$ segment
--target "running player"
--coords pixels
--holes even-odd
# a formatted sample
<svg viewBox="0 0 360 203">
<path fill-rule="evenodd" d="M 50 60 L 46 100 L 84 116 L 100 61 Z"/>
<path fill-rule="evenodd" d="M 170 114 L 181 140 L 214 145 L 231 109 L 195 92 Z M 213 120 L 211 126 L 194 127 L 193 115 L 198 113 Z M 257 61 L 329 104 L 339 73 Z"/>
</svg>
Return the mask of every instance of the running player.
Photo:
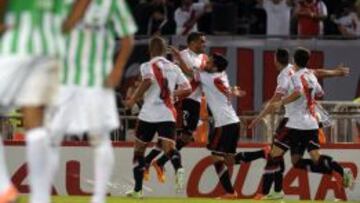
<svg viewBox="0 0 360 203">
<path fill-rule="evenodd" d="M 281 120 L 276 132 L 272 145 L 272 150 L 265 166 L 265 172 L 263 175 L 263 181 L 261 193 L 257 195 L 256 199 L 278 199 L 283 197 L 282 190 L 282 184 L 283 172 L 285 168 L 283 156 L 288 149 L 283 149 L 282 140 L 288 136 L 285 126 L 288 120 L 288 112 L 291 104 L 285 106 L 285 114 L 283 120 Z M 271 104 L 290 94 L 291 84 L 291 77 L 295 71 L 293 65 L 289 63 L 290 59 L 288 50 L 280 48 L 276 51 L 274 59 L 277 70 L 281 71 L 277 79 L 277 87 L 273 96 L 258 117 L 252 121 L 248 128 L 251 128 L 258 124 L 262 118 L 269 113 L 269 108 Z M 327 77 L 344 76 L 349 73 L 349 69 L 345 67 L 339 67 L 329 70 L 322 70 L 320 69 L 312 70 L 317 77 Z M 303 154 L 298 154 L 297 150 L 293 149 L 291 151 L 292 163 L 295 164 Z M 270 193 L 270 189 L 273 182 L 274 182 L 274 192 Z M 274 167 L 275 164 L 279 167 Z"/>
<path fill-rule="evenodd" d="M 301 159 L 296 162 L 295 166 L 296 168 L 305 169 L 311 166 L 311 171 L 319 173 L 328 174 L 334 173 L 335 177 L 339 176 L 342 180 L 344 187 L 352 188 L 354 181 L 354 177 L 351 170 L 346 170 L 329 156 L 320 154 L 320 147 L 318 135 L 319 119 L 316 113 L 316 102 L 315 98 L 321 97 L 324 93 L 313 72 L 306 68 L 306 66 L 310 57 L 310 52 L 306 49 L 302 48 L 298 48 L 294 54 L 295 68 L 296 72 L 292 78 L 293 88 L 294 92 L 290 95 L 271 105 L 270 109 L 276 109 L 286 104 L 293 103 L 292 107 L 289 111 L 289 120 L 286 125 L 287 130 L 288 129 L 291 140 L 290 146 L 298 145 L 298 150 L 304 151 L 307 150 L 311 158 L 312 163 L 307 159 Z"/>
<path fill-rule="evenodd" d="M 208 61 L 204 71 L 194 72 L 195 78 L 200 81 L 200 83 L 215 121 L 215 132 L 213 137 L 210 137 L 209 142 L 207 147 L 211 152 L 214 163 L 215 170 L 226 193 L 220 198 L 233 199 L 237 198 L 237 193 L 232 186 L 230 174 L 228 170 L 228 165 L 239 164 L 255 160 L 261 158 L 266 158 L 267 156 L 268 150 L 266 149 L 253 152 L 240 152 L 236 153 L 236 150 L 239 138 L 239 133 L 240 121 L 231 103 L 231 96 L 243 97 L 246 93 L 242 91 L 236 86 L 232 88 L 229 84 L 228 78 L 225 71 L 229 62 L 220 54 L 213 54 L 211 58 Z"/>
<path fill-rule="evenodd" d="M 146 165 L 144 154 L 148 143 L 153 140 L 155 133 L 158 133 L 158 141 L 157 145 L 166 155 L 171 162 L 175 170 L 176 176 L 176 190 L 182 190 L 184 186 L 184 170 L 181 163 L 181 155 L 175 147 L 176 126 L 175 122 L 177 113 L 173 103 L 173 100 L 179 97 L 185 96 L 191 93 L 191 86 L 179 67 L 167 60 L 164 56 L 166 52 L 167 46 L 164 40 L 159 37 L 155 37 L 150 40 L 149 47 L 151 60 L 141 65 L 141 70 L 142 82 L 131 99 L 125 103 L 129 109 L 144 95 L 144 103 L 138 116 L 139 120 L 136 132 L 136 137 L 134 153 L 134 166 L 133 170 L 135 182 L 134 190 L 127 193 L 127 196 L 135 198 L 143 198 L 142 190 L 143 176 Z M 176 85 L 179 88 L 175 89 Z"/>
<path fill-rule="evenodd" d="M 73 26 L 66 38 L 66 48 L 65 65 L 63 70 L 61 79 L 62 85 L 58 99 L 58 107 L 54 113 L 51 128 L 53 131 L 55 141 L 61 140 L 65 134 L 74 134 L 81 135 L 87 132 L 90 136 L 94 147 L 94 173 L 94 189 L 93 196 L 91 200 L 92 203 L 104 203 L 106 199 L 107 184 L 111 176 L 114 163 L 114 157 L 109 133 L 119 127 L 119 121 L 116 104 L 114 88 L 118 85 L 122 76 L 123 69 L 133 48 L 133 35 L 137 29 L 130 12 L 126 4 L 125 0 L 99 0 L 95 1 L 76 1 L 72 10 L 76 10 L 80 3 L 80 8 L 84 9 L 83 15 L 77 11 L 78 15 L 70 17 L 63 25 L 70 27 Z M 115 59 L 115 63 L 113 63 L 113 58 L 116 45 L 116 37 L 121 37 L 120 42 L 121 48 Z M 74 23 L 72 18 L 78 18 L 78 22 Z M 70 29 L 64 27 L 64 32 Z"/>
<path fill-rule="evenodd" d="M 202 93 L 198 83 L 193 80 L 192 74 L 193 70 L 200 70 L 204 68 L 206 64 L 207 59 L 207 55 L 204 54 L 205 50 L 206 39 L 205 34 L 198 32 L 193 32 L 188 35 L 187 40 L 188 48 L 180 52 L 172 50 L 174 55 L 175 53 L 175 58 L 178 62 L 180 67 L 183 71 L 188 77 L 191 82 L 192 89 L 192 93 L 187 97 L 179 102 L 181 107 L 182 112 L 178 112 L 182 115 L 180 118 L 181 125 L 181 129 L 178 137 L 176 141 L 176 148 L 179 152 L 184 146 L 193 141 L 193 134 L 196 129 L 197 128 L 200 116 L 200 105 Z M 167 155 L 162 155 L 158 160 L 153 162 L 153 165 L 156 170 L 159 182 L 164 183 L 166 178 L 164 171 L 164 166 L 168 159 Z M 160 154 L 161 150 L 155 147 L 146 157 L 145 160 L 147 171 L 146 169 L 144 179 L 149 180 L 149 174 L 148 170 L 154 158 Z"/>
<path fill-rule="evenodd" d="M 44 121 L 44 115 L 45 109 L 51 105 L 54 93 L 56 92 L 58 84 L 57 79 L 57 75 L 59 68 L 59 56 L 61 52 L 61 24 L 63 8 L 63 1 L 59 0 L 50 0 L 46 1 L 36 0 L 0 0 L 0 67 L 2 67 L 0 74 L 0 102 L 3 112 L 8 110 L 13 107 L 20 108 L 22 111 L 26 137 L 26 156 L 28 163 L 30 193 L 30 203 L 46 203 L 50 202 L 50 186 L 48 168 L 52 158 L 49 156 L 50 144 L 50 138 L 48 130 L 45 126 Z M 0 175 L 0 202 L 12 202 L 16 196 L 16 191 L 5 176 Z M 2 174 L 5 166 L 2 162 L 1 165 L 0 174 Z"/>
</svg>

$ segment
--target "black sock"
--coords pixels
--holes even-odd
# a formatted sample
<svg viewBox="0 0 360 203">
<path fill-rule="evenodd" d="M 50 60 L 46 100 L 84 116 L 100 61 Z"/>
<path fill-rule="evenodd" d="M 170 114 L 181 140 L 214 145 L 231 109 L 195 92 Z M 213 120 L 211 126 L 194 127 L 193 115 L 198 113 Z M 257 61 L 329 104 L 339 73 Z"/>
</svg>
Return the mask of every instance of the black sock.
<svg viewBox="0 0 360 203">
<path fill-rule="evenodd" d="M 285 168 L 284 164 L 284 160 L 282 156 L 274 157 L 270 156 L 267 160 L 267 162 L 265 166 L 265 171 L 266 171 L 263 177 L 262 194 L 268 194 L 270 191 L 272 183 L 274 182 L 275 191 L 278 190 L 282 191 L 282 183 L 283 177 L 282 179 L 284 168 Z"/>
<path fill-rule="evenodd" d="M 185 142 L 181 140 L 177 140 L 176 145 L 176 149 L 179 151 L 185 146 L 188 144 L 186 143 Z"/>
<path fill-rule="evenodd" d="M 168 158 L 171 162 L 173 166 L 175 171 L 176 171 L 180 168 L 182 168 L 181 160 L 181 156 L 179 152 L 177 150 L 173 150 L 168 153 Z"/>
<path fill-rule="evenodd" d="M 145 159 L 143 155 L 134 155 L 134 163 L 135 167 L 133 169 L 133 173 L 135 181 L 135 185 L 134 190 L 137 192 L 142 190 L 143 180 L 143 174 L 145 166 Z"/>
<path fill-rule="evenodd" d="M 328 174 L 329 174 L 332 172 L 331 163 L 333 162 L 331 157 L 321 155 L 319 159 L 318 163 L 314 163 L 311 159 L 301 159 L 293 166 L 296 168 L 304 170 L 315 173 Z"/>
<path fill-rule="evenodd" d="M 161 150 L 157 148 L 155 148 L 151 150 L 149 154 L 145 157 L 145 166 L 148 168 L 153 160 L 154 159 L 161 153 Z"/>
<path fill-rule="evenodd" d="M 285 170 L 285 164 L 284 159 L 283 157 L 279 157 L 277 160 L 279 164 L 280 168 L 280 171 L 275 172 L 274 177 L 274 191 L 277 192 L 281 192 L 283 187 L 283 174 Z"/>
<path fill-rule="evenodd" d="M 310 159 L 306 159 L 302 158 L 298 160 L 294 165 L 295 168 L 300 169 L 301 169 L 309 171 L 316 172 L 316 171 L 318 167 L 315 167 L 315 166 L 312 160 Z"/>
<path fill-rule="evenodd" d="M 274 174 L 272 173 L 267 173 L 263 174 L 262 178 L 263 182 L 262 183 L 262 189 L 261 193 L 265 195 L 269 193 L 271 188 L 271 186 L 274 181 Z"/>
<path fill-rule="evenodd" d="M 248 152 L 240 152 L 235 155 L 235 162 L 236 164 L 240 164 L 242 162 L 246 162 L 244 163 L 250 162 L 257 159 L 266 157 L 265 156 L 264 154 L 264 150 L 258 150 L 260 151 Z"/>
<path fill-rule="evenodd" d="M 164 167 L 164 166 L 167 162 L 169 160 L 166 154 L 163 154 L 156 162 L 160 167 Z"/>
<path fill-rule="evenodd" d="M 280 192 L 282 191 L 283 177 L 283 172 L 279 171 L 280 172 L 275 172 L 274 177 L 274 191 L 276 192 Z"/>
<path fill-rule="evenodd" d="M 344 170 L 342 166 L 337 162 L 336 161 L 332 161 L 331 164 L 332 169 L 338 173 L 342 176 L 344 175 Z"/>
<path fill-rule="evenodd" d="M 224 189 L 227 193 L 234 193 L 234 189 L 231 182 L 229 172 L 227 168 L 224 163 L 219 161 L 219 162 L 214 163 L 215 169 L 217 174 L 218 174 L 220 181 L 220 182 Z"/>
</svg>

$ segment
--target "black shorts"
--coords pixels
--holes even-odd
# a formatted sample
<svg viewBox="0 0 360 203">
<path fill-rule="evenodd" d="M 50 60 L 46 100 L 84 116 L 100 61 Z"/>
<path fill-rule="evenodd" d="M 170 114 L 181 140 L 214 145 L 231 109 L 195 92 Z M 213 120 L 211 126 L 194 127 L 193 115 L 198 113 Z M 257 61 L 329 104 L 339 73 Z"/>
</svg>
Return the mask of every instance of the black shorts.
<svg viewBox="0 0 360 203">
<path fill-rule="evenodd" d="M 175 139 L 176 131 L 176 126 L 175 122 L 156 122 L 152 123 L 140 120 L 139 120 L 137 125 L 136 134 L 136 138 L 141 141 L 147 143 L 152 141 L 156 133 L 157 132 L 160 139 L 174 140 Z"/>
<path fill-rule="evenodd" d="M 209 142 L 207 146 L 207 148 L 211 151 L 215 153 L 226 154 L 232 154 L 236 153 L 236 150 L 239 139 L 240 138 L 239 133 L 240 127 L 239 123 L 234 123 L 232 124 L 231 124 L 220 127 L 215 128 L 215 132 L 213 136 L 209 137 Z"/>
<path fill-rule="evenodd" d="M 288 132 L 290 137 L 291 137 L 292 142 L 291 146 L 292 154 L 294 154 L 303 155 L 306 149 L 309 152 L 313 150 L 317 150 L 321 148 L 320 147 L 318 135 L 318 129 L 308 130 L 304 130 L 294 129 L 288 128 L 289 132 Z"/>
<path fill-rule="evenodd" d="M 200 102 L 190 99 L 184 99 L 182 102 L 182 111 L 181 109 L 182 117 L 182 126 L 181 124 L 182 131 L 188 134 L 192 134 L 197 128 L 200 116 Z"/>
</svg>

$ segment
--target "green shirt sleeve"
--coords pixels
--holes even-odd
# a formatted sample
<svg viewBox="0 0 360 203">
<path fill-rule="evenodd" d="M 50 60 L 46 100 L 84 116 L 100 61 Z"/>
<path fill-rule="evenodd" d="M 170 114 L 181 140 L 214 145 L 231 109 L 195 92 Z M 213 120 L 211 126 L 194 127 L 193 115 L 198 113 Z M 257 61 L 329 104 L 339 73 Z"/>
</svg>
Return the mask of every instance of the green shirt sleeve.
<svg viewBox="0 0 360 203">
<path fill-rule="evenodd" d="M 120 37 L 125 37 L 130 35 L 134 35 L 137 30 L 137 27 L 135 23 L 131 13 L 125 0 L 113 0 L 112 3 L 113 3 L 112 8 L 111 16 L 110 17 L 113 24 L 116 35 Z"/>
</svg>

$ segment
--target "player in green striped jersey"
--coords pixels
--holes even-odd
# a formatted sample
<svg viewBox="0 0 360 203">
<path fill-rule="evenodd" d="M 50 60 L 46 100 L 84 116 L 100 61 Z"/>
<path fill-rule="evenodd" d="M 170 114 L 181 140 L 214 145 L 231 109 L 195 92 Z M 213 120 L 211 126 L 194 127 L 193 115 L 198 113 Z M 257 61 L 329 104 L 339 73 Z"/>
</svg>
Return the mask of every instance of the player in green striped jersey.
<svg viewBox="0 0 360 203">
<path fill-rule="evenodd" d="M 0 10 L 3 14 L 0 18 L 0 30 L 1 34 L 0 41 L 0 67 L 2 67 L 0 74 L 0 104 L 2 112 L 9 110 L 12 107 L 20 107 L 22 111 L 23 115 L 27 146 L 26 146 L 29 174 L 29 183 L 31 191 L 30 203 L 49 203 L 50 186 L 48 170 L 49 163 L 51 159 L 49 155 L 50 145 L 50 136 L 44 124 L 44 119 L 45 109 L 52 104 L 53 94 L 57 88 L 58 84 L 57 80 L 59 67 L 59 57 L 62 53 L 61 24 L 64 9 L 62 0 L 1 0 Z M 9 190 L 2 193 L 6 196 L 0 196 L 1 201 L 9 202 L 13 200 L 8 194 Z M 4 182 L 0 180 L 1 184 Z"/>
<path fill-rule="evenodd" d="M 122 76 L 123 69 L 133 48 L 133 35 L 137 29 L 130 12 L 124 0 L 94 0 L 84 5 L 86 8 L 84 15 L 78 15 L 79 21 L 75 23 L 69 19 L 65 21 L 63 29 L 65 32 L 72 28 L 67 34 L 66 39 L 64 66 L 61 76 L 62 86 L 59 95 L 58 101 L 60 105 L 52 123 L 51 128 L 60 138 L 66 134 L 79 134 L 88 133 L 93 141 L 95 149 L 95 163 L 94 194 L 91 201 L 93 203 L 104 203 L 106 198 L 106 186 L 110 178 L 114 162 L 114 157 L 111 144 L 110 136 L 110 132 L 119 127 L 119 121 L 115 99 L 115 94 L 114 89 L 118 84 Z M 113 63 L 113 58 L 117 44 L 116 37 L 120 37 L 120 42 L 121 48 L 115 59 L 115 63 Z M 75 5 L 72 10 L 77 10 Z"/>
<path fill-rule="evenodd" d="M 54 159 L 56 152 L 50 145 L 50 139 L 48 129 L 44 127 L 44 117 L 45 108 L 51 104 L 52 96 L 58 84 L 58 63 L 63 51 L 63 45 L 65 45 L 62 39 L 61 26 L 63 18 L 67 13 L 65 5 L 63 0 L 1 0 L 0 10 L 5 9 L 6 13 L 4 21 L 0 25 L 0 30 L 4 31 L 1 36 L 0 43 L 0 66 L 4 67 L 0 73 L 0 104 L 2 107 L 17 106 L 22 107 L 25 127 L 26 127 L 27 155 L 29 171 L 29 180 L 31 192 L 30 203 L 50 203 L 50 189 L 52 180 L 56 166 Z M 3 198 L 1 195 L 0 203 L 5 198 L 8 198 L 4 201 L 12 200 L 11 196 Z M 77 18 L 68 21 L 74 24 Z M 10 192 L 6 191 L 5 195 Z"/>
</svg>

